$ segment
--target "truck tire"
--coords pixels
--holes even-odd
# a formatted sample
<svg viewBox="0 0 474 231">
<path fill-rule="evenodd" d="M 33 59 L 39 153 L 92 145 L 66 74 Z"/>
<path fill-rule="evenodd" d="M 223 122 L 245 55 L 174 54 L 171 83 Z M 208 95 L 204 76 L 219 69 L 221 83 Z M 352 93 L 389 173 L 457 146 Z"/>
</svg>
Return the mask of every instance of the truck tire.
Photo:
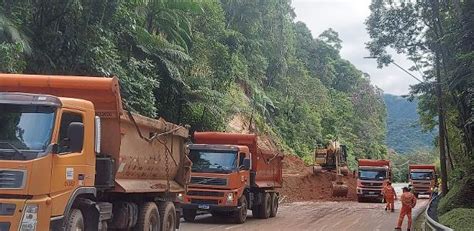
<svg viewBox="0 0 474 231">
<path fill-rule="evenodd" d="M 257 216 L 261 219 L 266 219 L 270 217 L 271 211 L 271 198 L 270 194 L 265 192 L 263 195 L 263 196 L 262 204 L 260 204 L 259 212 L 259 216 Z"/>
<path fill-rule="evenodd" d="M 254 207 L 252 209 L 252 216 L 255 218 L 259 218 L 260 211 L 258 210 L 260 210 L 260 206 L 259 205 L 255 206 L 254 204 Z"/>
<path fill-rule="evenodd" d="M 196 213 L 197 211 L 193 209 L 183 209 L 183 217 L 185 221 L 189 222 L 193 222 L 195 221 Z"/>
<path fill-rule="evenodd" d="M 228 216 L 229 214 L 226 212 L 210 211 L 212 212 L 210 212 L 213 217 L 221 218 L 224 217 Z"/>
<path fill-rule="evenodd" d="M 155 231 L 159 231 L 160 229 L 160 215 L 157 207 L 155 203 L 153 202 L 145 202 L 140 208 L 139 215 L 137 223 L 135 227 L 135 231 L 146 231 L 150 230 Z"/>
<path fill-rule="evenodd" d="M 239 202 L 240 210 L 234 212 L 233 217 L 234 222 L 237 224 L 241 224 L 245 222 L 247 217 L 248 204 L 245 195 L 241 195 L 243 196 L 239 199 Z"/>
<path fill-rule="evenodd" d="M 278 199 L 279 201 L 278 194 L 276 193 L 271 193 L 271 210 L 270 217 L 275 217 L 277 215 L 278 209 Z"/>
<path fill-rule="evenodd" d="M 82 214 L 81 210 L 77 209 L 71 209 L 66 221 L 66 229 L 64 230 L 69 231 L 84 230 L 85 226 L 84 225 L 84 218 Z"/>
<path fill-rule="evenodd" d="M 161 202 L 159 203 L 159 207 L 161 226 L 161 231 L 172 231 L 176 230 L 176 222 L 177 224 L 176 212 L 174 204 L 171 202 Z"/>
</svg>

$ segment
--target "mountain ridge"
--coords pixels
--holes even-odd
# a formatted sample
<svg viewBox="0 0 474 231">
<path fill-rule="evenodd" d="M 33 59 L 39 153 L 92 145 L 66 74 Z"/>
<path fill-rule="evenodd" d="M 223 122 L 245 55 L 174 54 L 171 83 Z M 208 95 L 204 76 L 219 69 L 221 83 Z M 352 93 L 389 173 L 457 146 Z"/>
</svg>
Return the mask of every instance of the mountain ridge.
<svg viewBox="0 0 474 231">
<path fill-rule="evenodd" d="M 406 154 L 421 149 L 432 149 L 434 146 L 435 132 L 423 132 L 419 121 L 419 117 L 417 110 L 418 100 L 408 101 L 405 97 L 389 94 L 384 94 L 383 98 L 387 109 L 387 129 L 386 144 L 389 149 L 394 149 L 397 153 Z"/>
</svg>

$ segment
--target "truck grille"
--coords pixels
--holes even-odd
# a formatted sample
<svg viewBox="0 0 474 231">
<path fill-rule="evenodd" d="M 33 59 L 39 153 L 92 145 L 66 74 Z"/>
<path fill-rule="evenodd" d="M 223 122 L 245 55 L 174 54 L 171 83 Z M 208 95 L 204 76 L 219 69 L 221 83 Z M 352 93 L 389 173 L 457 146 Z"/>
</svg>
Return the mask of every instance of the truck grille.
<svg viewBox="0 0 474 231">
<path fill-rule="evenodd" d="M 422 186 L 420 185 L 429 186 L 431 185 L 431 182 L 413 182 L 413 185 L 419 185 Z"/>
<path fill-rule="evenodd" d="M 196 184 L 209 185 L 222 186 L 226 186 L 227 184 L 227 179 L 223 178 L 215 178 L 197 177 L 192 177 L 191 180 L 191 184 Z"/>
<path fill-rule="evenodd" d="M 7 189 L 18 189 L 23 188 L 25 172 L 24 171 L 6 170 L 0 170 L 0 188 Z"/>
<path fill-rule="evenodd" d="M 189 196 L 201 196 L 218 197 L 223 197 L 224 195 L 224 193 L 223 192 L 207 191 L 190 191 L 186 194 Z"/>
<path fill-rule="evenodd" d="M 4 203 L 0 203 L 0 215 L 3 216 L 7 215 L 5 216 L 13 215 L 15 211 L 16 207 L 16 204 Z"/>
<path fill-rule="evenodd" d="M 375 187 L 380 187 L 384 184 L 382 183 L 366 182 L 365 182 L 361 182 L 362 186 Z"/>
<path fill-rule="evenodd" d="M 199 199 L 191 199 L 191 203 L 196 204 L 200 204 L 213 205 L 217 205 L 218 203 L 218 201 L 216 200 Z"/>
<path fill-rule="evenodd" d="M 379 190 L 369 190 L 363 189 L 362 192 L 362 194 L 371 195 L 381 195 L 381 191 Z"/>
</svg>

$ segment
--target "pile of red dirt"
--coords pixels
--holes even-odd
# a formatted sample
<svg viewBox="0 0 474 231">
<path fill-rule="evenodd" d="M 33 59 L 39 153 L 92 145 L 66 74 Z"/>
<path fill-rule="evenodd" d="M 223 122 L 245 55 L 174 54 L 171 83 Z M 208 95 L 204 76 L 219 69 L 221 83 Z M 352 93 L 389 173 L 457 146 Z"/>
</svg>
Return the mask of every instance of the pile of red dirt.
<svg viewBox="0 0 474 231">
<path fill-rule="evenodd" d="M 302 160 L 296 156 L 290 155 L 286 155 L 283 164 L 283 188 L 279 189 L 281 199 L 283 203 L 287 202 L 304 201 L 353 201 L 357 200 L 356 187 L 356 180 L 352 174 L 343 177 L 343 180 L 349 188 L 349 192 L 347 197 L 333 197 L 331 188 L 333 180 L 335 180 L 336 176 L 335 172 L 324 172 L 314 175 L 310 166 L 306 166 Z"/>
</svg>

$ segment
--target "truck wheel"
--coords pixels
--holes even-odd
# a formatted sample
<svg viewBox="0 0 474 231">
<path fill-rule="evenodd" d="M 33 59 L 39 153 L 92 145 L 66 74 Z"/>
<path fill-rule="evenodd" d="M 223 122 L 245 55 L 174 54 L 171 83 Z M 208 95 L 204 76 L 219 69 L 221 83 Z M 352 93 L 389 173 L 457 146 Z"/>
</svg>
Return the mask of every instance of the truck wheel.
<svg viewBox="0 0 474 231">
<path fill-rule="evenodd" d="M 79 209 L 72 209 L 69 214 L 66 222 L 66 231 L 71 231 L 84 230 L 84 219 L 82 213 Z"/>
<path fill-rule="evenodd" d="M 276 193 L 272 193 L 271 196 L 271 210 L 270 217 L 275 217 L 277 213 L 278 209 L 278 194 Z"/>
<path fill-rule="evenodd" d="M 183 209 L 183 217 L 185 221 L 190 222 L 194 222 L 195 220 L 196 214 L 196 210 L 192 209 Z"/>
<path fill-rule="evenodd" d="M 227 213 L 215 211 L 212 211 L 210 212 L 213 217 L 215 217 L 219 218 L 224 217 L 228 215 Z"/>
<path fill-rule="evenodd" d="M 100 224 L 100 226 L 99 231 L 107 231 L 108 229 L 108 225 L 107 221 L 102 221 Z"/>
<path fill-rule="evenodd" d="M 163 231 L 172 231 L 176 230 L 176 222 L 177 224 L 176 211 L 174 205 L 172 202 L 163 202 L 159 203 L 160 218 L 161 224 L 162 226 L 160 230 Z"/>
<path fill-rule="evenodd" d="M 257 206 L 253 205 L 255 206 L 252 208 L 252 216 L 255 218 L 259 218 L 260 211 L 258 210 L 260 210 L 260 206 L 259 205 Z"/>
<path fill-rule="evenodd" d="M 160 227 L 160 215 L 157 207 L 155 203 L 153 202 L 145 202 L 140 208 L 139 215 L 137 223 L 135 227 L 135 231 L 158 231 Z"/>
<path fill-rule="evenodd" d="M 270 218 L 269 217 L 271 213 L 271 197 L 269 193 L 264 193 L 263 198 L 262 204 L 260 205 L 259 212 L 259 218 L 264 219 Z"/>
<path fill-rule="evenodd" d="M 245 195 L 241 195 L 243 196 L 239 199 L 240 210 L 234 212 L 234 222 L 238 224 L 241 224 L 245 222 L 247 217 L 247 209 L 248 211 L 247 201 Z"/>
</svg>

